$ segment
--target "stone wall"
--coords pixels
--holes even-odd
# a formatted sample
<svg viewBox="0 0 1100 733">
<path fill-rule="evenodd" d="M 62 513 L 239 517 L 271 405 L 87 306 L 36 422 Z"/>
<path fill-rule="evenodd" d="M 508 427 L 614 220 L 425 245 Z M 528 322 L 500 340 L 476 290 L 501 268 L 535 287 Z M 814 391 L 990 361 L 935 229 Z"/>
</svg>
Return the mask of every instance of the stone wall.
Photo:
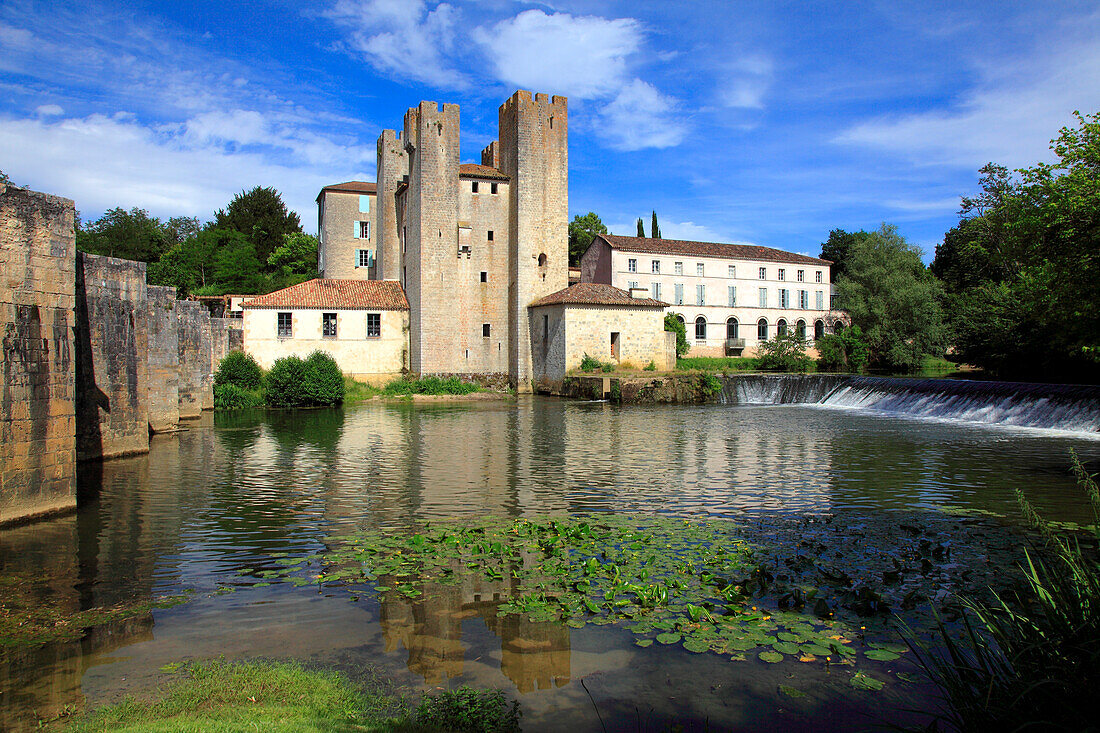
<svg viewBox="0 0 1100 733">
<path fill-rule="evenodd" d="M 112 457 L 148 451 L 147 338 L 148 306 L 145 263 L 100 256 L 79 252 L 76 259 L 75 289 L 76 301 L 76 336 L 75 345 L 77 398 L 76 421 L 76 440 L 77 460 Z"/>
<path fill-rule="evenodd" d="M 378 229 L 377 224 L 377 198 L 375 194 L 368 194 L 326 190 L 321 193 L 320 207 L 324 209 L 323 226 L 319 231 L 322 249 L 321 262 L 322 266 L 321 277 L 331 279 L 376 279 L 377 267 L 373 273 L 368 267 L 360 267 L 358 263 L 358 249 L 372 250 L 377 258 Z M 369 221 L 369 235 L 366 239 L 357 237 L 359 221 Z M 360 202 L 361 195 L 368 198 L 367 211 L 363 211 Z"/>
<path fill-rule="evenodd" d="M 146 321 L 148 330 L 147 347 L 148 378 L 147 383 L 149 429 L 154 433 L 175 430 L 179 420 L 179 362 L 178 329 L 175 288 L 164 286 L 148 286 L 148 312 Z"/>
<path fill-rule="evenodd" d="M 178 392 L 179 415 L 182 420 L 200 417 L 206 400 L 206 390 L 210 390 L 209 401 L 212 406 L 212 353 L 210 316 L 204 305 L 196 301 L 177 301 L 179 375 Z"/>
<path fill-rule="evenodd" d="M 0 184 L 0 318 L 3 382 L 0 394 L 0 523 L 71 508 L 76 505 L 75 444 L 75 389 L 72 336 L 74 321 L 75 246 L 73 201 Z"/>
</svg>

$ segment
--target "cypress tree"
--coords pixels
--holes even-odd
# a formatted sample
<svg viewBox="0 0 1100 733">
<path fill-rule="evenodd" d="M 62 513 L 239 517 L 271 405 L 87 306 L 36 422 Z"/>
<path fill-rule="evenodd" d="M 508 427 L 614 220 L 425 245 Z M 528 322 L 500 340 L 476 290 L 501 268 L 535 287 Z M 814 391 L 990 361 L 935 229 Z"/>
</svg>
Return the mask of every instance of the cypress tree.
<svg viewBox="0 0 1100 733">
<path fill-rule="evenodd" d="M 642 218 L 639 217 L 637 220 L 637 237 L 643 238 L 645 237 L 644 224 Z"/>
<path fill-rule="evenodd" d="M 660 239 L 661 235 L 655 210 L 652 211 L 651 228 L 651 237 L 655 239 Z"/>
</svg>

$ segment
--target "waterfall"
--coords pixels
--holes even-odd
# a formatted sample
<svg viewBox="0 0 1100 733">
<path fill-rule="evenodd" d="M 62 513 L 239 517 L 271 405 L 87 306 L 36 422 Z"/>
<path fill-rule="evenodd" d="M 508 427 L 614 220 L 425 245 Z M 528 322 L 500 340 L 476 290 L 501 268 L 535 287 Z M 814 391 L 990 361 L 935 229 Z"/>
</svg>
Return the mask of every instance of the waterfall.
<svg viewBox="0 0 1100 733">
<path fill-rule="evenodd" d="M 722 402 L 728 404 L 813 404 L 839 408 L 860 409 L 891 414 L 1023 427 L 1044 428 L 1086 433 L 1100 433 L 1100 387 L 1088 386 L 936 379 L 871 377 L 828 375 L 731 375 L 723 379 Z"/>
</svg>

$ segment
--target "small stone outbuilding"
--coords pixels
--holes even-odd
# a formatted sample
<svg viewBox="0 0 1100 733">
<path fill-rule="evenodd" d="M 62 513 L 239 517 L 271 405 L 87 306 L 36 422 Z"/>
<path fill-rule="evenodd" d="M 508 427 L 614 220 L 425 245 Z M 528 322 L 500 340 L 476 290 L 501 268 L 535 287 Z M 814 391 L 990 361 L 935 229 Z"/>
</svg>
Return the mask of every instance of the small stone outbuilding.
<svg viewBox="0 0 1100 733">
<path fill-rule="evenodd" d="M 639 295 L 609 285 L 589 282 L 576 284 L 537 300 L 529 306 L 535 389 L 558 393 L 568 371 L 578 368 L 585 355 L 623 367 L 644 368 L 652 362 L 658 372 L 675 368 L 675 334 L 664 331 L 664 315 L 667 303 Z"/>
<path fill-rule="evenodd" d="M 270 368 L 277 358 L 294 355 L 304 358 L 317 349 L 332 355 L 345 374 L 360 381 L 377 384 L 384 383 L 402 374 L 408 366 L 409 303 L 398 281 L 367 280 L 313 279 L 309 281 L 243 302 L 243 347 L 263 368 Z"/>
</svg>

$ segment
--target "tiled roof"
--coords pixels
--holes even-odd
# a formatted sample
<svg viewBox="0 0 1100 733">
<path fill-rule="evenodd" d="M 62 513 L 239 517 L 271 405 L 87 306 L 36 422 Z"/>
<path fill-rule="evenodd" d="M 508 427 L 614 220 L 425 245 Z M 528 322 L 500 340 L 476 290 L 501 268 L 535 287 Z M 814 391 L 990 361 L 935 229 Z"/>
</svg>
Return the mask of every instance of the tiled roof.
<svg viewBox="0 0 1100 733">
<path fill-rule="evenodd" d="M 672 255 L 692 255 L 744 260 L 757 260 L 786 263 L 824 266 L 833 264 L 827 260 L 756 245 L 717 243 L 609 235 L 598 235 L 613 248 L 633 252 Z"/>
<path fill-rule="evenodd" d="M 364 194 L 377 194 L 377 187 L 375 182 L 363 181 L 349 181 L 323 187 L 317 196 L 317 200 L 321 199 L 321 195 L 327 191 Z"/>
<path fill-rule="evenodd" d="M 394 280 L 366 280 L 314 279 L 265 295 L 251 298 L 240 304 L 243 309 L 255 308 L 324 309 L 409 310 L 409 305 L 400 283 Z"/>
<path fill-rule="evenodd" d="M 562 304 L 609 305 L 648 307 L 665 307 L 669 304 L 650 298 L 632 298 L 627 291 L 606 284 L 596 283 L 578 283 L 546 296 L 532 303 L 529 307 Z"/>
<path fill-rule="evenodd" d="M 490 166 L 470 163 L 462 163 L 459 167 L 459 173 L 460 177 L 472 177 L 499 180 L 508 181 L 509 177 L 498 169 Z"/>
</svg>

